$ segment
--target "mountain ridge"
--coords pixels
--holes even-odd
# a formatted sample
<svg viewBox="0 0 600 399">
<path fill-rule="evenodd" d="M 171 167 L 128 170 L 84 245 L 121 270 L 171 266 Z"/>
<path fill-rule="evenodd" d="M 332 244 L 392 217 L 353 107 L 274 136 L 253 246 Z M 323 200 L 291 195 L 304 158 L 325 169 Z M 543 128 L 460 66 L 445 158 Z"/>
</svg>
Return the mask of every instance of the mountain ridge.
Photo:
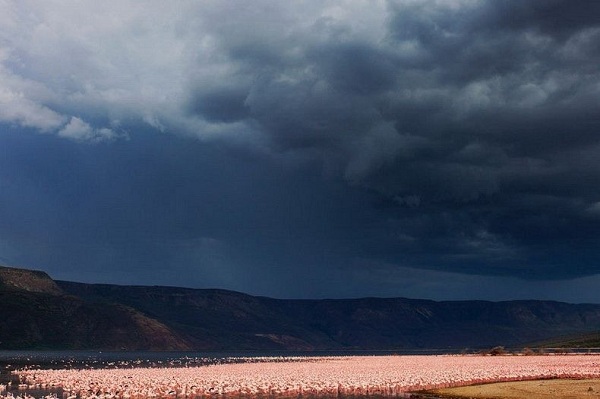
<svg viewBox="0 0 600 399">
<path fill-rule="evenodd" d="M 310 299 L 278 299 L 219 289 L 201 289 L 159 286 L 91 284 L 55 280 L 25 269 L 4 274 L 0 268 L 0 349 L 54 348 L 59 349 L 214 350 L 387 350 L 484 348 L 498 345 L 517 346 L 563 336 L 600 331 L 600 305 L 528 300 L 495 302 L 489 301 L 440 301 L 400 298 Z M 17 336 L 12 332 L 11 324 L 26 332 Z M 38 288 L 55 286 L 59 291 L 46 292 Z M 35 290 L 24 283 L 33 281 Z M 68 309 L 61 313 L 56 309 Z"/>
<path fill-rule="evenodd" d="M 57 295 L 64 294 L 53 279 L 45 272 L 40 270 L 31 270 L 13 267 L 0 266 L 0 287 L 19 289 L 27 291 L 45 293 Z"/>
</svg>

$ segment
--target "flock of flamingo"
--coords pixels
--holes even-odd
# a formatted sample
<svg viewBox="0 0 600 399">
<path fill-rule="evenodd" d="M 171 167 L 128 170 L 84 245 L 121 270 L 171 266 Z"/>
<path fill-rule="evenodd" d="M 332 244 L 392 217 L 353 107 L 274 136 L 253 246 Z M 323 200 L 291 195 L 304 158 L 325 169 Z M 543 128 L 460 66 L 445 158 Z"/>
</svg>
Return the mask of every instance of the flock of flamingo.
<svg viewBox="0 0 600 399">
<path fill-rule="evenodd" d="M 327 357 L 271 358 L 256 362 L 221 364 L 192 367 L 155 368 L 145 367 L 105 369 L 24 369 L 14 371 L 21 381 L 20 387 L 23 391 L 55 388 L 61 388 L 63 399 L 111 399 L 198 398 L 218 396 L 233 397 L 260 397 L 264 396 L 285 397 L 405 396 L 408 392 L 489 382 L 560 378 L 600 378 L 600 355 L 532 356 L 474 356 L 441 355 L 437 356 L 361 356 Z M 5 386 L 0 386 L 0 399 L 17 399 Z M 24 394 L 22 398 L 31 398 Z"/>
</svg>

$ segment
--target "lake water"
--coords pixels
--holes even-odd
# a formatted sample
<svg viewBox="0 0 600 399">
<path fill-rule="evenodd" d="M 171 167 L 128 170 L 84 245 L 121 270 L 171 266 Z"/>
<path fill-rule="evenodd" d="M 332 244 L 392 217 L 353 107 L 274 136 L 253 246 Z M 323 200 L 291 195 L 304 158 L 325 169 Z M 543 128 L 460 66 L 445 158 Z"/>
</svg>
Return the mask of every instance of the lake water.
<svg viewBox="0 0 600 399">
<path fill-rule="evenodd" d="M 147 366 L 159 367 L 194 366 L 202 365 L 259 361 L 261 357 L 306 357 L 329 356 L 361 356 L 384 355 L 430 355 L 458 353 L 446 350 L 429 349 L 431 350 L 389 351 L 233 351 L 208 352 L 193 351 L 89 351 L 0 351 L 0 361 L 3 371 L 16 369 L 24 367 L 51 368 L 63 368 L 67 367 L 94 368 Z"/>
<path fill-rule="evenodd" d="M 51 368 L 55 369 L 66 368 L 120 368 L 143 367 L 190 367 L 216 364 L 254 362 L 260 361 L 264 357 L 295 357 L 340 356 L 405 355 L 431 355 L 449 353 L 448 351 L 434 350 L 388 351 L 316 351 L 306 352 L 284 351 L 243 351 L 203 352 L 158 352 L 140 351 L 136 352 L 118 351 L 0 351 L 0 383 L 5 384 L 12 382 L 8 391 L 16 397 L 26 393 L 36 398 L 40 398 L 50 394 L 56 394 L 59 398 L 63 397 L 61 389 L 45 390 L 18 390 L 19 379 L 10 371 L 26 368 Z M 418 395 L 412 397 L 426 398 L 430 399 L 436 397 Z"/>
<path fill-rule="evenodd" d="M 195 367 L 215 364 L 236 363 L 248 363 L 266 361 L 299 361 L 298 357 L 339 356 L 402 355 L 425 355 L 448 354 L 447 350 L 420 350 L 414 351 L 317 351 L 308 352 L 276 351 L 263 352 L 251 351 L 221 352 L 136 352 L 114 351 L 0 351 L 0 384 L 9 384 L 8 391 L 8 396 L 21 397 L 27 394 L 39 399 L 52 393 L 64 399 L 60 389 L 46 390 L 20 390 L 18 376 L 11 374 L 11 371 L 30 368 L 34 369 L 43 368 L 59 369 L 63 368 L 74 369 L 153 367 L 159 368 L 178 367 Z M 432 396 L 418 395 L 412 396 L 408 395 L 404 397 L 427 398 L 435 398 Z M 585 353 L 598 353 L 598 351 L 578 350 Z M 0 396 L 7 394 L 0 392 Z"/>
</svg>

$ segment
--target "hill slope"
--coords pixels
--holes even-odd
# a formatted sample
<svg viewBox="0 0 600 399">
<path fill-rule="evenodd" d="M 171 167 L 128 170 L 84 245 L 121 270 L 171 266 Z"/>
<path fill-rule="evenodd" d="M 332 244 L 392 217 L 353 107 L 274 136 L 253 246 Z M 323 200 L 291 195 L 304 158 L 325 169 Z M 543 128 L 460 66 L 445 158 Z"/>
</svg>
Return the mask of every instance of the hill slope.
<svg viewBox="0 0 600 399">
<path fill-rule="evenodd" d="M 591 348 L 600 348 L 600 331 L 595 331 L 593 332 L 582 333 L 566 336 L 556 337 L 540 342 L 534 343 L 530 346 L 545 348 L 576 348 L 580 349 Z"/>
<path fill-rule="evenodd" d="M 45 293 L 50 294 L 57 295 L 64 294 L 58 286 L 55 281 L 50 278 L 44 271 L 29 270 L 11 267 L 0 266 L 0 288 L 15 289 L 31 292 Z"/>
<path fill-rule="evenodd" d="M 127 286 L 86 284 L 53 280 L 43 272 L 0 267 L 0 349 L 51 348 L 55 349 L 208 350 L 276 349 L 299 350 L 337 349 L 394 350 L 423 348 L 450 349 L 491 347 L 496 345 L 519 346 L 556 337 L 600 331 L 600 305 L 577 305 L 547 301 L 521 301 L 493 302 L 479 301 L 441 302 L 400 298 L 371 298 L 332 300 L 281 300 L 254 296 L 223 290 L 209 290 L 168 287 Z"/>
<path fill-rule="evenodd" d="M 491 302 L 480 301 L 440 302 L 399 298 L 372 298 L 337 300 L 280 300 L 253 296 L 222 290 L 200 290 L 169 287 L 141 287 L 79 284 L 60 281 L 58 285 L 65 291 L 90 301 L 125 304 L 163 322 L 177 331 L 190 334 L 194 347 L 206 349 L 382 349 L 486 347 L 496 345 L 512 346 L 568 334 L 600 330 L 600 305 L 577 305 L 546 301 L 525 301 Z"/>
<path fill-rule="evenodd" d="M 191 348 L 188 341 L 162 323 L 146 316 L 134 309 L 121 304 L 100 304 L 86 301 L 75 296 L 65 294 L 52 279 L 42 272 L 11 268 L 0 267 L 0 349 L 126 349 L 130 350 L 143 349 L 170 349 L 183 350 Z"/>
</svg>

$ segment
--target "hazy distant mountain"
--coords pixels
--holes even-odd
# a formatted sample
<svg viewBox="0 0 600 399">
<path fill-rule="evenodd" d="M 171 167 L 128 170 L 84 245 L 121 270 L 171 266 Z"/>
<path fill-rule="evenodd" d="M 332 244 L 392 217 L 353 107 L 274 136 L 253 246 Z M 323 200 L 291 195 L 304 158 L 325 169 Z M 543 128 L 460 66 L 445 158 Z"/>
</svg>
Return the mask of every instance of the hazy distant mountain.
<svg viewBox="0 0 600 399">
<path fill-rule="evenodd" d="M 547 301 L 514 301 L 502 302 L 468 301 L 440 302 L 399 298 L 372 298 L 333 300 L 282 300 L 246 295 L 232 291 L 140 286 L 95 285 L 52 280 L 45 273 L 0 267 L 0 349 L 19 348 L 176 349 L 216 350 L 221 349 L 282 349 L 305 350 L 328 349 L 381 349 L 396 350 L 422 348 L 477 348 L 497 345 L 516 346 L 553 337 L 600 331 L 600 305 L 577 305 Z"/>
</svg>

